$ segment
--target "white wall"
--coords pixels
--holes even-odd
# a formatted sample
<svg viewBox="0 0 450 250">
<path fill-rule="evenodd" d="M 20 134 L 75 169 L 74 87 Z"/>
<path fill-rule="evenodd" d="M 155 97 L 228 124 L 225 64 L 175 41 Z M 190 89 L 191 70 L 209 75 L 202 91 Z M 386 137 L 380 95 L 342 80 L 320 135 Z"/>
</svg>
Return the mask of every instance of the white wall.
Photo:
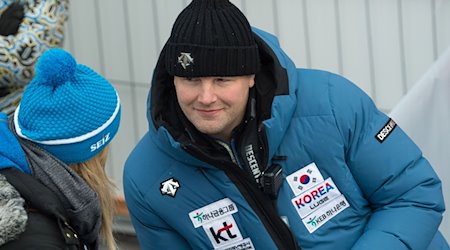
<svg viewBox="0 0 450 250">
<path fill-rule="evenodd" d="M 450 125 L 450 46 L 427 71 L 399 103 L 395 106 L 390 114 L 393 118 L 423 150 L 423 154 L 429 159 L 435 170 L 442 180 L 442 187 L 444 191 L 444 198 L 449 205 L 450 198 L 450 170 L 449 166 L 450 143 L 450 135 L 449 131 Z M 447 239 L 450 231 L 450 217 L 448 210 L 441 226 L 441 230 L 447 233 Z"/>
<path fill-rule="evenodd" d="M 323 69 L 342 74 L 353 81 L 371 96 L 382 110 L 388 112 L 393 108 L 445 49 L 450 46 L 450 0 L 232 0 L 248 17 L 252 25 L 266 30 L 279 36 L 281 44 L 299 67 L 310 67 Z M 65 48 L 72 52 L 79 62 L 90 66 L 110 80 L 117 87 L 123 103 L 123 116 L 120 130 L 113 144 L 107 168 L 110 174 L 117 183 L 119 196 L 123 193 L 121 181 L 123 164 L 132 148 L 147 129 L 145 108 L 152 70 L 158 57 L 159 51 L 170 33 L 171 26 L 180 10 L 188 4 L 189 0 L 71 0 L 70 19 L 66 27 L 67 34 Z M 446 237 L 450 239 L 450 232 L 446 232 Z"/>
</svg>

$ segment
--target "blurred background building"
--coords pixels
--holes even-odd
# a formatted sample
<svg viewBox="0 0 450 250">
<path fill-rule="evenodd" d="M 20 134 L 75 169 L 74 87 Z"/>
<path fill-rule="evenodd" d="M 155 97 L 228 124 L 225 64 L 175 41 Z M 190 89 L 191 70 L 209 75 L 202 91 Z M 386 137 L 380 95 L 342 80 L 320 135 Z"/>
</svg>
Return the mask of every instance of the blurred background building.
<svg viewBox="0 0 450 250">
<path fill-rule="evenodd" d="M 440 57 L 450 56 L 446 51 L 450 46 L 450 0 L 232 0 L 246 15 L 252 25 L 276 34 L 285 50 L 298 67 L 317 68 L 342 74 L 354 82 L 373 98 L 380 109 L 387 113 L 391 112 L 418 82 L 433 82 L 433 76 L 424 77 Z M 70 14 L 66 29 L 64 48 L 72 52 L 79 62 L 90 66 L 110 80 L 118 89 L 123 105 L 122 124 L 116 139 L 113 143 L 107 167 L 110 175 L 118 185 L 117 197 L 122 206 L 117 218 L 115 227 L 117 231 L 132 236 L 134 232 L 128 220 L 126 209 L 121 202 L 123 196 L 121 179 L 124 160 L 147 129 L 146 112 L 146 101 L 153 69 L 160 51 L 169 35 L 176 16 L 190 1 L 182 0 L 71 0 L 70 5 Z M 422 83 L 416 95 L 409 95 L 409 101 L 393 112 L 401 127 L 403 121 L 407 130 L 420 146 L 440 145 L 436 151 L 424 150 L 426 156 L 432 156 L 431 161 L 442 180 L 447 207 L 450 208 L 450 147 L 448 141 L 441 145 L 444 139 L 439 133 L 449 134 L 450 97 L 450 77 L 439 83 L 442 88 L 438 90 L 433 83 Z M 420 100 L 426 104 L 432 102 L 437 93 L 444 95 L 438 105 L 439 111 L 429 113 L 425 107 L 432 108 L 437 106 L 430 105 L 417 109 L 408 109 L 409 105 Z M 446 212 L 441 228 L 446 238 L 450 239 L 450 213 Z M 430 118 L 406 119 L 412 117 L 419 117 L 425 113 L 434 114 L 433 123 L 440 126 L 430 126 Z M 430 88 L 436 89 L 426 99 L 419 93 Z M 427 128 L 422 134 L 413 128 L 415 124 Z M 447 66 L 433 66 L 447 69 L 439 72 L 450 72 L 450 59 Z M 428 133 L 434 133 L 435 137 L 428 137 Z"/>
</svg>

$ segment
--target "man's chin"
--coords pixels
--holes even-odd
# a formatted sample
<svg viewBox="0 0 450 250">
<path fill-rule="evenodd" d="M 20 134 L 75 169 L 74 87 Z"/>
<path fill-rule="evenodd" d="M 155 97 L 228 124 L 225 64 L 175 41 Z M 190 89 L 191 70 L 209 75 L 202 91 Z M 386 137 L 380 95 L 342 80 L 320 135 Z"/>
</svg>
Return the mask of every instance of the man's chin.
<svg viewBox="0 0 450 250">
<path fill-rule="evenodd" d="M 198 130 L 202 133 L 215 138 L 219 138 L 221 133 L 221 131 L 216 128 L 218 127 L 202 127 L 196 126 L 197 130 Z"/>
<path fill-rule="evenodd" d="M 207 135 L 215 137 L 213 136 L 216 136 L 219 132 L 219 131 L 212 129 L 201 129 L 197 128 L 200 132 Z"/>
</svg>

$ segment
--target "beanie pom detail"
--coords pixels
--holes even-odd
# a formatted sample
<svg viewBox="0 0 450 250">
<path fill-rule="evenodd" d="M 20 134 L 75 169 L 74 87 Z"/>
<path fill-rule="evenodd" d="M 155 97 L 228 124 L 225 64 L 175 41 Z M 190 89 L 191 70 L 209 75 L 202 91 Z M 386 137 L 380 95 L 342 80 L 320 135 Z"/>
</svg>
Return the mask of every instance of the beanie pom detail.
<svg viewBox="0 0 450 250">
<path fill-rule="evenodd" d="M 71 79 L 75 73 L 77 64 L 75 60 L 72 55 L 62 49 L 56 48 L 50 50 L 45 53 L 40 57 L 36 66 L 36 73 L 39 78 L 39 83 L 44 85 L 57 86 L 62 85 Z"/>
</svg>

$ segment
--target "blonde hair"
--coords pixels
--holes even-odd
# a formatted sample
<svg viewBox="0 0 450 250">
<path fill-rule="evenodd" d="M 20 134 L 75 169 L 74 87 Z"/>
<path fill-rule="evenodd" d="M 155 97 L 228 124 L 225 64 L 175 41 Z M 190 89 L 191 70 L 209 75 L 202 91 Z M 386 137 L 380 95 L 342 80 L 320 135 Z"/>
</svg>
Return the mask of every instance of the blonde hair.
<svg viewBox="0 0 450 250">
<path fill-rule="evenodd" d="M 80 175 L 93 190 L 97 193 L 100 200 L 102 217 L 102 224 L 100 234 L 103 242 L 109 250 L 113 250 L 117 249 L 117 245 L 113 235 L 112 225 L 113 223 L 113 217 L 115 212 L 114 191 L 115 186 L 108 177 L 105 171 L 106 160 L 108 153 L 108 146 L 95 156 L 89 160 L 85 162 L 70 165 L 71 168 Z"/>
</svg>

